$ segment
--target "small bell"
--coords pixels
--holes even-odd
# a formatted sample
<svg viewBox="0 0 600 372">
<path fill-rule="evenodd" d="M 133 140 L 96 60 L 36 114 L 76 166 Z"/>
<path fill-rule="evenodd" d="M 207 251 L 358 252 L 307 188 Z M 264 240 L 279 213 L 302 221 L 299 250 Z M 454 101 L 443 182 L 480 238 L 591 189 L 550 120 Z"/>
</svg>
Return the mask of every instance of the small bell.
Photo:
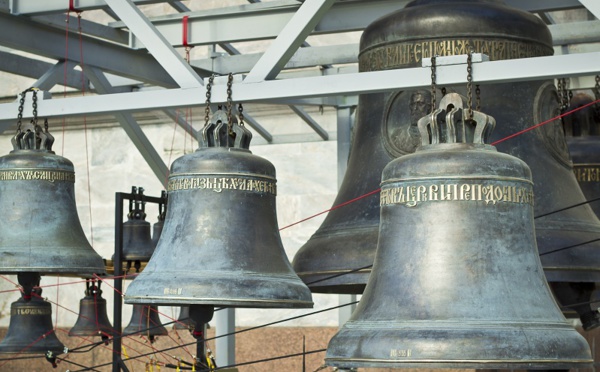
<svg viewBox="0 0 600 372">
<path fill-rule="evenodd" d="M 69 336 L 79 336 L 83 337 L 90 336 L 100 336 L 103 340 L 107 341 L 109 337 L 114 336 L 114 330 L 108 318 L 106 301 L 102 296 L 102 292 L 100 288 L 100 282 L 95 283 L 87 280 L 86 285 L 85 297 L 80 300 L 80 309 L 78 318 L 75 324 L 69 332 Z"/>
<path fill-rule="evenodd" d="M 127 327 L 123 330 L 122 335 L 125 336 L 132 335 L 143 336 L 147 336 L 150 341 L 153 342 L 156 336 L 167 335 L 168 332 L 161 322 L 159 316 L 158 311 L 156 306 L 146 305 L 133 305 L 132 317 Z"/>
<path fill-rule="evenodd" d="M 11 304 L 11 316 L 7 334 L 0 344 L 0 353 L 33 354 L 47 354 L 48 352 L 53 356 L 63 353 L 65 347 L 58 339 L 53 329 L 51 304 L 41 297 L 42 290 L 39 286 L 40 277 L 38 273 L 18 273 L 19 284 L 23 287 L 23 293 L 21 298 Z"/>
</svg>

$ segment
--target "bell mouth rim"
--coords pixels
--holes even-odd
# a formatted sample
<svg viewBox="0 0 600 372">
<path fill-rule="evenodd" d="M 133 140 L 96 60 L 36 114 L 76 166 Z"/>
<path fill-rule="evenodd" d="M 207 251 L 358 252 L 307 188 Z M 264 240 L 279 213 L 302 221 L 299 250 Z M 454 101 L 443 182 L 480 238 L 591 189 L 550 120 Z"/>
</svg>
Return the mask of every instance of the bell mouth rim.
<svg viewBox="0 0 600 372">
<path fill-rule="evenodd" d="M 232 298 L 227 300 L 216 298 L 204 298 L 204 299 L 188 297 L 183 298 L 168 298 L 155 296 L 149 297 L 129 297 L 125 296 L 125 304 L 136 304 L 162 306 L 178 306 L 201 305 L 207 305 L 223 307 L 265 308 L 314 308 L 314 301 L 305 301 L 280 299 L 254 299 Z"/>
<path fill-rule="evenodd" d="M 559 367 L 574 368 L 574 364 L 579 368 L 586 366 L 590 367 L 593 363 L 593 359 L 568 359 L 564 360 L 542 359 L 534 359 L 530 360 L 518 359 L 467 359 L 463 360 L 457 359 L 392 359 L 351 358 L 335 357 L 325 357 L 325 361 L 327 365 L 337 367 L 365 368 L 379 366 L 400 366 L 408 368 L 414 367 L 417 368 L 472 368 L 484 364 L 486 368 L 511 368 L 515 369 L 523 367 L 535 367 L 542 368 L 551 366 L 555 369 L 565 369 Z"/>
</svg>

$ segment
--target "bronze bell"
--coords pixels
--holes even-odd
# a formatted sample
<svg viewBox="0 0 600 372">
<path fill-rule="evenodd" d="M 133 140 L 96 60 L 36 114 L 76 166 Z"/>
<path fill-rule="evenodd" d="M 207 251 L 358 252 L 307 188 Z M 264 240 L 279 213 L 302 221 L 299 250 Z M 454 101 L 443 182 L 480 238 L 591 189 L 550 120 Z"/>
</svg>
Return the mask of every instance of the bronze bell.
<svg viewBox="0 0 600 372">
<path fill-rule="evenodd" d="M 278 230 L 276 214 L 276 183 L 274 166 L 266 160 L 253 154 L 248 150 L 252 134 L 243 125 L 229 124 L 227 115 L 219 109 L 202 131 L 199 150 L 178 159 L 172 164 L 168 184 L 168 208 L 163 231 L 155 252 L 145 270 L 130 284 L 124 302 L 137 304 L 184 305 L 199 304 L 242 307 L 281 308 L 312 307 L 311 293 L 294 272 L 284 251 Z"/>
<path fill-rule="evenodd" d="M 438 109 L 417 122 L 424 143 L 415 153 L 395 159 L 383 170 L 381 188 L 381 212 L 379 241 L 372 274 L 358 306 L 351 318 L 330 341 L 325 360 L 328 365 L 347 368 L 370 367 L 406 368 L 547 369 L 587 368 L 593 362 L 588 344 L 566 321 L 553 299 L 545 279 L 536 246 L 533 219 L 534 195 L 530 169 L 521 159 L 500 152 L 486 144 L 495 123 L 493 118 L 475 110 L 471 120 L 459 94 L 449 93 L 442 99 Z"/>
<path fill-rule="evenodd" d="M 99 336 L 103 339 L 106 340 L 115 334 L 114 330 L 108 318 L 106 300 L 102 297 L 101 282 L 95 283 L 91 281 L 86 281 L 86 289 L 84 298 L 80 300 L 80 309 L 78 318 L 75 324 L 69 332 L 69 336 Z"/>
<path fill-rule="evenodd" d="M 5 273 L 34 272 L 47 273 L 74 274 L 86 276 L 106 273 L 102 258 L 96 253 L 89 243 L 80 224 L 75 203 L 74 187 L 75 177 L 73 164 L 67 159 L 52 152 L 53 137 L 48 131 L 47 121 L 45 131 L 36 122 L 34 131 L 23 132 L 19 129 L 12 141 L 15 149 L 7 155 L 0 157 L 0 209 L 5 215 L 0 226 L 0 272 Z"/>
<path fill-rule="evenodd" d="M 145 206 L 141 199 L 144 189 L 142 188 L 132 187 L 132 194 L 136 195 L 136 200 L 130 200 L 129 208 L 128 219 L 123 225 L 123 260 L 128 262 L 128 266 L 133 262 L 148 262 L 150 259 L 154 250 L 151 234 L 151 225 L 146 220 Z"/>
<path fill-rule="evenodd" d="M 587 200 L 591 200 L 600 198 L 600 111 L 597 104 L 591 105 L 594 100 L 592 97 L 584 93 L 578 93 L 571 99 L 569 107 L 567 111 L 571 111 L 586 106 L 578 111 L 564 117 L 563 120 L 567 142 L 573 164 L 575 176 L 584 195 Z M 590 206 L 594 211 L 597 216 L 600 216 L 600 201 L 590 202 Z"/>
<path fill-rule="evenodd" d="M 133 306 L 132 317 L 127 327 L 123 330 L 122 335 L 125 336 L 131 335 L 142 336 L 147 336 L 150 341 L 154 341 L 155 336 L 167 335 L 168 333 L 167 329 L 163 326 L 160 320 L 157 307 L 150 305 L 139 305 L 137 304 Z"/>
<path fill-rule="evenodd" d="M 472 48 L 474 53 L 485 53 L 493 60 L 499 60 L 549 55 L 553 53 L 551 35 L 544 23 L 530 13 L 506 7 L 501 1 L 487 0 L 419 0 L 410 2 L 404 9 L 378 19 L 366 28 L 360 41 L 359 70 L 363 72 L 420 67 L 423 60 L 434 56 L 465 55 Z M 334 205 L 338 205 L 378 189 L 382 170 L 392 159 L 414 152 L 419 143 L 417 120 L 431 111 L 431 94 L 427 89 L 408 90 L 360 95 L 348 167 Z M 376 194 L 330 212 L 319 229 L 294 257 L 293 266 L 297 273 L 313 292 L 341 293 L 362 293 L 370 273 L 377 244 L 379 225 L 379 198 Z M 510 83 L 500 94 L 489 84 L 482 89 L 482 94 L 488 93 L 491 97 L 485 102 L 498 100 L 497 108 L 518 116 L 527 112 L 526 116 L 517 119 L 516 123 L 533 125 L 531 118 L 532 105 L 514 105 L 528 93 L 532 100 L 535 93 L 519 91 L 519 84 Z M 486 112 L 496 115 L 486 105 Z"/>
<path fill-rule="evenodd" d="M 11 316 L 7 334 L 0 344 L 0 353 L 35 354 L 47 354 L 50 350 L 54 355 L 63 354 L 65 347 L 58 339 L 53 329 L 51 304 L 43 299 L 41 296 L 42 291 L 39 287 L 39 281 L 40 277 L 38 273 L 18 273 L 19 283 L 23 288 L 23 293 L 21 298 L 11 304 Z"/>
<path fill-rule="evenodd" d="M 195 324 L 194 320 L 190 317 L 190 311 L 189 306 L 181 306 L 180 308 L 180 312 L 177 320 L 173 325 L 173 329 L 175 330 L 194 329 L 195 325 Z"/>
</svg>

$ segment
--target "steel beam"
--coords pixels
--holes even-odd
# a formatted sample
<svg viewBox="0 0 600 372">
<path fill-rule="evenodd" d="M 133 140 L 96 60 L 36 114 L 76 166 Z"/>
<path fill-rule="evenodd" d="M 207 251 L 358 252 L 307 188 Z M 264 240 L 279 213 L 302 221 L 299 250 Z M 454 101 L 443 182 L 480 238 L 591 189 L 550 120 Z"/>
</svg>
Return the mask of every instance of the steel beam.
<svg viewBox="0 0 600 372">
<path fill-rule="evenodd" d="M 190 32 L 188 43 L 192 45 L 206 45 L 216 43 L 248 41 L 270 39 L 275 38 L 292 18 L 299 8 L 301 3 L 294 1 L 285 0 L 243 5 L 235 7 L 223 8 L 187 13 Z M 410 1 L 406 0 L 373 0 L 367 1 L 337 2 L 316 26 L 313 34 L 320 34 L 340 32 L 360 31 L 375 20 L 380 17 L 402 8 Z M 173 46 L 182 46 L 181 33 L 182 14 L 167 15 L 149 19 Z M 579 8 L 583 7 L 577 0 L 549 0 L 545 1 L 525 0 L 509 0 L 512 6 L 534 12 Z M 133 36 L 131 43 L 132 48 L 144 48 L 143 44 Z M 109 24 L 114 27 L 127 27 L 122 21 Z"/>
<path fill-rule="evenodd" d="M 274 79 L 292 56 L 335 2 L 335 0 L 306 0 L 279 34 L 261 58 L 249 73 L 245 79 L 249 83 Z"/>
<path fill-rule="evenodd" d="M 304 4 L 297 1 L 284 0 L 264 3 L 249 4 L 233 7 L 186 13 L 188 17 L 189 31 L 188 44 L 193 45 L 205 45 L 232 42 L 252 41 L 276 38 Z M 376 19 L 391 12 L 402 9 L 410 0 L 372 0 L 365 2 L 339 2 L 333 5 L 330 9 L 316 25 L 312 34 L 322 34 L 363 30 L 369 24 Z M 180 14 L 149 18 L 150 20 L 172 45 L 178 47 L 183 46 L 181 35 L 182 19 L 184 15 Z M 143 42 L 132 36 L 131 47 L 135 49 L 144 48 Z M 109 26 L 118 27 L 126 27 L 125 22 L 113 22 Z"/>
<path fill-rule="evenodd" d="M 576 22 L 548 25 L 549 28 L 552 34 L 554 46 L 562 45 L 575 44 L 599 42 L 600 40 L 600 21 L 584 21 L 582 22 Z"/>
<path fill-rule="evenodd" d="M 63 78 L 66 74 L 70 73 L 77 64 L 71 61 L 59 61 L 51 67 L 33 84 L 31 86 L 39 89 L 47 91 L 54 87 L 57 83 L 62 82 Z M 81 89 L 88 83 L 87 79 L 79 80 L 79 85 L 77 89 Z M 80 79 L 83 78 L 80 73 L 79 75 Z"/>
<path fill-rule="evenodd" d="M 45 62 L 21 56 L 16 54 L 0 51 L 0 70 L 9 73 L 30 78 L 37 79 L 54 66 L 52 63 Z M 66 86 L 77 89 L 81 89 L 81 72 L 77 71 L 69 71 L 71 72 L 67 75 Z M 64 78 L 62 75 L 61 78 L 60 84 L 64 84 Z"/>
<path fill-rule="evenodd" d="M 198 131 L 193 128 L 187 121 L 185 118 L 185 115 L 179 114 L 173 109 L 166 109 L 162 111 L 170 118 L 177 123 L 180 127 L 194 138 L 198 140 Z"/>
<path fill-rule="evenodd" d="M 37 14 L 60 13 L 65 13 L 68 9 L 68 1 L 62 0 L 45 0 L 41 1 L 21 0 L 10 0 L 10 10 L 12 14 L 28 14 L 33 15 Z M 74 0 L 74 7 L 79 10 L 90 10 L 108 8 L 108 6 L 104 0 Z M 132 0 L 139 5 L 165 2 L 166 0 Z"/>
<path fill-rule="evenodd" d="M 324 140 L 329 140 L 329 134 L 307 113 L 299 106 L 289 106 L 292 111 L 297 115 L 305 122 Z"/>
<path fill-rule="evenodd" d="M 286 69 L 292 69 L 319 66 L 326 64 L 349 64 L 358 62 L 358 58 L 359 44 L 346 44 L 344 45 L 315 46 L 304 48 L 299 48 L 283 68 Z M 193 60 L 191 65 L 204 70 L 211 70 L 218 74 L 226 74 L 230 72 L 235 74 L 248 72 L 260 59 L 263 55 L 262 53 L 246 54 L 234 54 L 228 44 L 218 44 L 228 53 L 234 55 L 224 56 L 218 56 L 214 58 L 209 58 L 201 60 Z"/>
<path fill-rule="evenodd" d="M 129 39 L 129 33 L 125 31 L 117 29 L 84 19 L 78 21 L 77 17 L 69 16 L 68 18 L 71 31 L 77 32 L 78 22 L 81 22 L 81 30 L 83 34 L 88 35 L 107 40 L 121 44 L 128 45 Z M 57 28 L 64 32 L 67 17 L 63 14 L 57 15 L 46 15 L 30 17 L 33 21 L 55 28 Z"/>
<path fill-rule="evenodd" d="M 404 69 L 348 74 L 266 81 L 258 83 L 234 83 L 232 88 L 237 102 L 270 102 L 287 99 L 362 94 L 413 88 L 425 88 L 430 86 L 430 68 L 410 68 Z M 38 103 L 38 109 L 48 117 L 144 110 L 204 105 L 205 88 L 192 88 L 190 89 L 177 89 L 157 90 L 96 96 L 79 97 L 57 100 L 44 100 Z M 572 77 L 594 75 L 600 73 L 600 66 L 597 62 L 600 58 L 600 52 L 573 54 L 475 63 L 473 69 L 473 81 L 479 84 L 549 79 L 559 77 Z M 447 86 L 465 84 L 466 68 L 464 64 L 440 65 L 437 71 L 437 84 Z M 16 103 L 0 104 L 0 120 L 11 119 L 17 110 Z M 213 87 L 212 102 L 216 104 L 227 102 L 226 90 Z M 31 109 L 25 108 L 23 117 L 31 117 Z"/>
<path fill-rule="evenodd" d="M 131 50 L 127 47 L 105 42 L 82 34 L 81 40 L 86 65 L 94 66 L 108 72 L 156 85 L 168 87 L 177 87 L 176 83 L 165 71 L 158 62 L 149 55 Z M 0 23 L 4 32 L 0 32 L 0 45 L 57 60 L 65 59 L 65 32 L 50 27 L 37 24 L 27 18 L 7 14 L 0 12 Z M 68 39 L 70 47 L 66 58 L 73 61 L 80 62 L 79 37 L 76 33 L 70 33 Z M 36 1 L 31 3 L 45 3 Z"/>
<path fill-rule="evenodd" d="M 64 0 L 40 0 L 36 1 L 28 0 L 10 0 L 10 9 L 13 14 L 35 14 L 62 13 L 66 11 L 67 7 Z M 569 9 L 580 8 L 581 4 L 576 0 L 506 0 L 507 4 L 514 7 L 534 12 L 544 11 L 565 10 Z M 104 9 L 108 8 L 104 0 L 76 0 L 75 3 L 76 8 L 81 10 Z M 165 2 L 165 0 L 132 0 L 138 5 Z M 374 1 L 370 0 L 366 0 L 361 3 L 373 3 Z M 277 4 L 277 1 L 272 2 Z"/>
<path fill-rule="evenodd" d="M 122 20 L 126 21 L 130 30 L 147 45 L 148 50 L 165 69 L 181 88 L 188 88 L 199 87 L 203 85 L 202 80 L 195 72 L 189 64 L 170 46 L 166 40 L 155 28 L 148 20 L 142 12 L 133 4 L 132 0 L 104 0 L 111 8 Z"/>
<path fill-rule="evenodd" d="M 139 125 L 130 113 L 115 112 L 114 115 L 154 173 L 163 186 L 168 178 L 169 172 L 168 168 L 153 146 L 143 132 Z M 101 71 L 92 67 L 85 69 L 85 73 L 95 86 L 97 91 L 101 94 L 110 94 L 112 89 L 108 81 Z"/>
<path fill-rule="evenodd" d="M 579 2 L 583 5 L 598 19 L 600 19 L 600 3 L 596 0 L 579 0 Z"/>
</svg>

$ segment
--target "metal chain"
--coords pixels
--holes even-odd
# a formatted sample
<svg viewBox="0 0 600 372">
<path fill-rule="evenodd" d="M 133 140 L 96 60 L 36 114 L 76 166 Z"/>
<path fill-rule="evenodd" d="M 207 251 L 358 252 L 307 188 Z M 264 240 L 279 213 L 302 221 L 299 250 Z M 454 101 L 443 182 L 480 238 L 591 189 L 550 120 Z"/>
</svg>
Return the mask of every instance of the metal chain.
<svg viewBox="0 0 600 372">
<path fill-rule="evenodd" d="M 476 111 L 481 111 L 481 94 L 480 85 L 478 84 L 477 83 L 475 92 L 476 96 Z"/>
<path fill-rule="evenodd" d="M 239 103 L 238 107 L 239 119 L 239 124 L 242 128 L 244 125 L 244 121 L 243 108 L 242 103 Z"/>
<path fill-rule="evenodd" d="M 468 53 L 467 62 L 467 99 L 468 111 L 469 119 L 473 119 L 472 98 L 473 94 L 472 89 L 472 52 L 471 49 Z"/>
<path fill-rule="evenodd" d="M 442 87 L 441 89 L 442 97 L 443 97 L 447 94 L 447 90 L 446 87 Z"/>
<path fill-rule="evenodd" d="M 229 134 L 232 134 L 232 90 L 233 74 L 229 73 L 228 77 L 227 86 L 227 106 L 226 106 L 228 122 L 228 128 Z"/>
<path fill-rule="evenodd" d="M 595 78 L 595 84 L 594 91 L 595 97 L 596 99 L 600 99 L 600 75 L 596 75 Z"/>
<path fill-rule="evenodd" d="M 209 123 L 210 117 L 210 113 L 211 93 L 212 85 L 214 81 L 214 77 L 215 75 L 214 74 L 209 77 L 209 81 L 206 87 L 206 99 L 205 104 L 206 102 L 205 113 L 205 127 L 207 127 Z"/>
<path fill-rule="evenodd" d="M 436 100 L 436 61 L 437 55 L 431 57 L 431 96 L 432 110 L 435 110 L 437 105 Z"/>
<path fill-rule="evenodd" d="M 37 126 L 38 117 L 37 112 L 37 90 L 33 90 L 32 104 L 33 110 L 33 117 L 32 122 L 34 126 Z"/>
<path fill-rule="evenodd" d="M 564 111 L 564 104 L 565 100 L 563 96 L 563 92 L 562 83 L 563 79 L 562 78 L 558 78 L 557 81 L 557 92 L 559 100 L 561 113 L 565 112 Z"/>
<path fill-rule="evenodd" d="M 21 131 L 22 120 L 26 91 L 20 93 L 20 97 L 18 111 L 17 131 L 17 133 L 20 133 Z"/>
</svg>

